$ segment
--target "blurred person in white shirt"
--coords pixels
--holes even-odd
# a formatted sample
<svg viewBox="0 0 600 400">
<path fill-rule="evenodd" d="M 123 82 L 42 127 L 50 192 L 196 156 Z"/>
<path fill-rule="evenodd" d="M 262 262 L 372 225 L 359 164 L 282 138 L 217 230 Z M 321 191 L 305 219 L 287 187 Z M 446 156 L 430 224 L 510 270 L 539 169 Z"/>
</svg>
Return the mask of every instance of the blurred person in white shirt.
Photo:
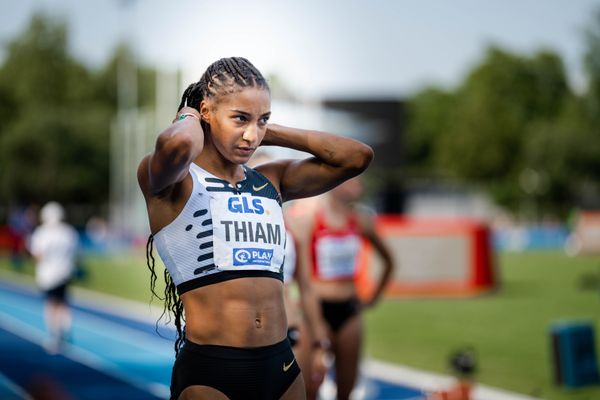
<svg viewBox="0 0 600 400">
<path fill-rule="evenodd" d="M 46 325 L 50 335 L 47 345 L 47 349 L 52 352 L 57 352 L 71 329 L 71 317 L 67 300 L 67 289 L 75 270 L 77 252 L 79 245 L 78 234 L 72 226 L 64 222 L 64 208 L 56 202 L 49 202 L 41 209 L 40 216 L 41 223 L 32 234 L 30 245 L 30 250 L 36 261 L 36 282 L 38 286 L 45 294 L 46 299 L 45 312 Z"/>
</svg>

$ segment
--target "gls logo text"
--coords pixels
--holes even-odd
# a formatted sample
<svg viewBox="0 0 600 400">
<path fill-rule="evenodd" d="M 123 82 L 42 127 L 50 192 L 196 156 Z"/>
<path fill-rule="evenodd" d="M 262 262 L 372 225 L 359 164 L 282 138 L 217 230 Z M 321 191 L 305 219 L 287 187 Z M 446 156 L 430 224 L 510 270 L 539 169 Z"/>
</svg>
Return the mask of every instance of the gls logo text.
<svg viewBox="0 0 600 400">
<path fill-rule="evenodd" d="M 228 200 L 228 208 L 230 212 L 237 213 L 245 213 L 264 214 L 264 208 L 260 198 L 255 198 L 251 200 L 247 197 L 230 197 Z"/>
</svg>

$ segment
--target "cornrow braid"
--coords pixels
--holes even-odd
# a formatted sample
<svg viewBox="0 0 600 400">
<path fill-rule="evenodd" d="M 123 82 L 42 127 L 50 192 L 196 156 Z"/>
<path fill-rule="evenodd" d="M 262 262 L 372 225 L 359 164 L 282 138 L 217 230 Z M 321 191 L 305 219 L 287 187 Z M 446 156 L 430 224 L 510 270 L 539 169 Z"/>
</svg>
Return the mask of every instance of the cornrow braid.
<svg viewBox="0 0 600 400">
<path fill-rule="evenodd" d="M 192 107 L 198 110 L 202 99 L 216 96 L 222 94 L 228 93 L 233 86 L 237 86 L 241 88 L 253 86 L 269 89 L 267 81 L 256 67 L 249 61 L 242 57 L 231 57 L 229 58 L 223 58 L 211 64 L 204 73 L 198 82 L 191 84 L 184 92 L 178 110 L 186 106 Z"/>
</svg>

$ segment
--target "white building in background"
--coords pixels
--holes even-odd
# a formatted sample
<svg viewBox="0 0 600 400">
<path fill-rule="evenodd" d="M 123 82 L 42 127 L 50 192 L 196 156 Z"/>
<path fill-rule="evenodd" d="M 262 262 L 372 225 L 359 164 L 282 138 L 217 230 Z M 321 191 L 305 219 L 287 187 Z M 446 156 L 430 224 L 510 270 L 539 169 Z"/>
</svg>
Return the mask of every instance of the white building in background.
<svg viewBox="0 0 600 400">
<path fill-rule="evenodd" d="M 405 213 L 417 217 L 466 217 L 489 221 L 501 212 L 487 195 L 469 190 L 438 190 L 413 190 L 408 193 L 405 200 Z"/>
</svg>

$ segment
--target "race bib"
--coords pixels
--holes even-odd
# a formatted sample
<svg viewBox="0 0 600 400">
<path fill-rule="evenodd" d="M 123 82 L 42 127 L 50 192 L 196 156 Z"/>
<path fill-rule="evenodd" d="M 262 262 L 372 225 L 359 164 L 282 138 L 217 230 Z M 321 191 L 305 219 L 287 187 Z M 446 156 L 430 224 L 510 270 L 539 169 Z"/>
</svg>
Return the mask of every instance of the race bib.
<svg viewBox="0 0 600 400">
<path fill-rule="evenodd" d="M 360 249 L 361 242 L 359 237 L 355 235 L 338 236 L 329 236 L 321 238 L 316 242 L 317 261 L 319 268 L 319 275 L 325 279 L 333 279 L 349 277 L 353 275 L 355 271 L 358 253 Z"/>
<path fill-rule="evenodd" d="M 283 263 L 286 234 L 281 206 L 275 200 L 263 197 L 256 197 L 249 194 L 217 193 L 211 197 L 211 207 L 213 231 L 213 248 L 215 265 L 221 270 L 263 270 L 275 272 L 279 272 Z"/>
</svg>

